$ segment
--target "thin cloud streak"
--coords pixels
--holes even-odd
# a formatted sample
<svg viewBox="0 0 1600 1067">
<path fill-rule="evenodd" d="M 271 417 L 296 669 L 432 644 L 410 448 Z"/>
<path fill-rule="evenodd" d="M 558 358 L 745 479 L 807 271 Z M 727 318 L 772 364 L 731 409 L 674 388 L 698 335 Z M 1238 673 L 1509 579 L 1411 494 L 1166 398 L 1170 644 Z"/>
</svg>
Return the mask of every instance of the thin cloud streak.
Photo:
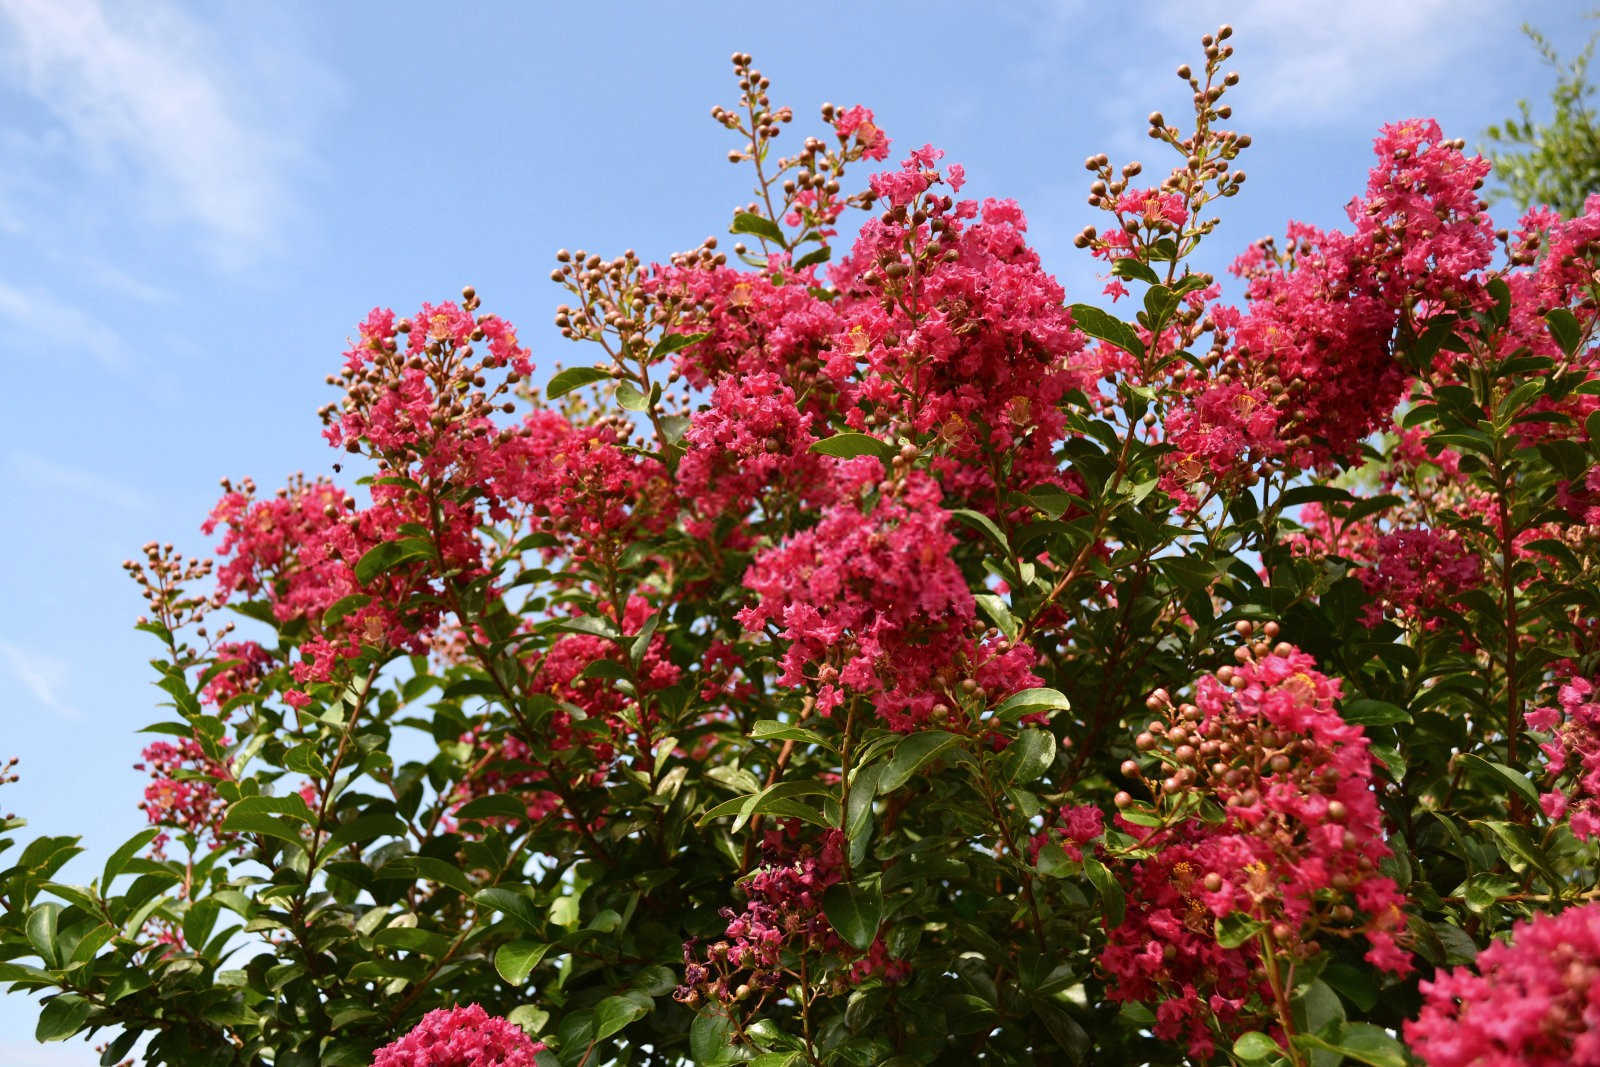
<svg viewBox="0 0 1600 1067">
<path fill-rule="evenodd" d="M 130 171 L 145 193 L 145 206 L 158 220 L 183 222 L 199 228 L 205 244 L 220 261 L 238 266 L 275 247 L 282 221 L 292 208 L 289 178 L 306 154 L 294 137 L 254 116 L 251 87 L 241 82 L 242 71 L 223 64 L 226 53 L 210 30 L 168 3 L 111 4 L 98 0 L 0 0 L 0 29 L 10 30 L 1 74 L 48 112 L 75 144 L 77 164 L 116 178 Z"/>
<path fill-rule="evenodd" d="M 133 512 L 147 512 L 153 507 L 150 498 L 138 490 L 95 472 L 59 463 L 28 452 L 13 450 L 8 457 L 8 467 L 14 476 L 39 488 L 85 497 L 98 503 Z"/>
<path fill-rule="evenodd" d="M 0 659 L 10 676 L 30 694 L 38 705 L 64 719 L 70 721 L 81 720 L 81 713 L 63 698 L 62 691 L 70 666 L 60 658 L 25 648 L 0 638 Z"/>
<path fill-rule="evenodd" d="M 1304 124 L 1340 118 L 1401 86 L 1426 82 L 1488 34 L 1504 32 L 1487 0 L 1413 0 L 1399 5 L 1391 0 L 1347 0 L 1331 5 L 1262 0 L 1165 0 L 1154 23 L 1167 27 L 1174 43 L 1186 43 L 1226 21 L 1236 26 L 1240 65 L 1249 75 L 1234 96 L 1260 118 Z"/>
<path fill-rule="evenodd" d="M 109 326 L 80 309 L 39 290 L 23 290 L 0 279 L 0 321 L 9 322 L 29 345 L 69 353 L 81 350 L 107 369 L 122 368 L 128 361 L 127 350 L 120 335 Z"/>
</svg>

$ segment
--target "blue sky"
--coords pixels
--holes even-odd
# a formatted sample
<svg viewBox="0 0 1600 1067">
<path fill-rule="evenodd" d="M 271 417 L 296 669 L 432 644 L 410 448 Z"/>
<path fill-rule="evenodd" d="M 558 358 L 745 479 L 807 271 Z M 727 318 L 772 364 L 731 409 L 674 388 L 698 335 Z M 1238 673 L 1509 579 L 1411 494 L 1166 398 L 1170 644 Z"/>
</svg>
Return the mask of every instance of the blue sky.
<svg viewBox="0 0 1600 1067">
<path fill-rule="evenodd" d="M 1287 0 L 959 3 L 658 4 L 178 3 L 171 0 L 0 0 L 0 457 L 0 757 L 21 756 L 23 781 L 0 791 L 0 808 L 27 816 L 38 833 L 80 832 L 99 856 L 140 826 L 137 728 L 155 719 L 149 638 L 130 629 L 141 602 L 118 565 L 151 538 L 206 552 L 198 527 L 226 474 L 274 486 L 295 470 L 324 474 L 339 457 L 322 443 L 315 413 L 353 325 L 376 303 L 407 311 L 474 283 L 489 309 L 518 322 L 541 368 L 580 358 L 549 323 L 562 294 L 547 280 L 554 250 L 564 246 L 662 259 L 726 228 L 730 208 L 749 196 L 743 174 L 723 161 L 730 142 L 706 113 L 736 99 L 727 54 L 747 49 L 799 117 L 787 137 L 798 138 L 822 101 L 873 106 L 899 152 L 931 141 L 967 167 L 970 195 L 1014 196 L 1028 213 L 1036 245 L 1076 300 L 1096 300 L 1099 283 L 1070 238 L 1091 221 L 1081 160 L 1099 150 L 1165 172 L 1143 131 L 1152 108 L 1175 120 L 1188 106 L 1174 67 L 1198 60 L 1198 36 L 1225 20 L 1236 26 L 1235 127 L 1252 134 L 1247 184 L 1212 244 L 1213 267 L 1292 216 L 1331 226 L 1363 184 L 1371 140 L 1382 121 L 1429 114 L 1472 143 L 1523 96 L 1542 101 L 1551 81 L 1517 27 L 1526 18 L 1571 50 L 1589 32 L 1578 0 L 1344 0 L 1331 7 Z M 33 1004 L 0 995 L 0 1062 L 13 1066 L 96 1063 L 83 1044 L 33 1045 Z"/>
</svg>

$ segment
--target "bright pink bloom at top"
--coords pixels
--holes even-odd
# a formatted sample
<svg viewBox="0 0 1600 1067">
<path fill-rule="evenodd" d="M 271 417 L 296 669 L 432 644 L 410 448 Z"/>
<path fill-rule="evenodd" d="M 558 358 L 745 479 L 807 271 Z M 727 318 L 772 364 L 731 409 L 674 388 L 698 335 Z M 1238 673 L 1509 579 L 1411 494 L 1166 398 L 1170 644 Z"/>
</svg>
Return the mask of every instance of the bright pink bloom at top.
<svg viewBox="0 0 1600 1067">
<path fill-rule="evenodd" d="M 1439 972 L 1432 980 L 1419 983 L 1425 999 L 1419 1018 L 1404 1025 L 1405 1039 L 1428 1067 L 1600 1067 L 1600 903 L 1593 902 L 1552 915 L 1543 915 L 1515 924 L 1509 942 L 1495 942 L 1480 953 L 1473 965 Z"/>
<path fill-rule="evenodd" d="M 394 1042 L 376 1051 L 372 1067 L 535 1067 L 537 1055 L 545 1046 L 531 1040 L 521 1028 L 503 1018 L 488 1015 L 479 1004 L 436 1010 L 427 1013 L 414 1029 Z"/>
</svg>

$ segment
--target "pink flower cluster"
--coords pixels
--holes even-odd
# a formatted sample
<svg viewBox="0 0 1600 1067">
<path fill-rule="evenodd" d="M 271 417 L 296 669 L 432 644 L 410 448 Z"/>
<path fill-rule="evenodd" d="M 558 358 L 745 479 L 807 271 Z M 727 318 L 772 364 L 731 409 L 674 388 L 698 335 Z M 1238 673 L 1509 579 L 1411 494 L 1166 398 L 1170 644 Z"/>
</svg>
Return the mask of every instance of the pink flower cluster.
<svg viewBox="0 0 1600 1067">
<path fill-rule="evenodd" d="M 546 1046 L 531 1040 L 521 1028 L 503 1018 L 491 1016 L 477 1003 L 466 1006 L 431 1011 L 407 1034 L 375 1052 L 372 1067 L 536 1067 L 536 1056 Z"/>
<path fill-rule="evenodd" d="M 558 554 L 580 561 L 613 552 L 645 535 L 660 532 L 673 517 L 671 491 L 659 461 L 627 452 L 615 429 L 607 426 L 577 426 L 553 411 L 539 411 L 529 415 L 521 425 L 503 433 L 493 448 L 476 457 L 467 478 L 488 496 L 490 517 L 500 522 L 514 514 L 527 519 L 533 531 L 552 534 L 560 546 Z"/>
<path fill-rule="evenodd" d="M 695 414 L 684 436 L 685 451 L 677 470 L 678 492 L 694 516 L 685 522 L 692 536 L 709 537 L 715 520 L 724 516 L 742 519 L 758 501 L 764 513 L 781 515 L 797 506 L 825 502 L 832 487 L 826 458 L 811 453 L 813 416 L 801 410 L 792 388 L 775 372 L 762 371 L 723 379 L 714 387 L 709 408 Z"/>
<path fill-rule="evenodd" d="M 863 158 L 880 161 L 888 158 L 890 141 L 886 134 L 875 125 L 873 111 L 858 105 L 839 113 L 834 122 L 835 131 L 841 141 L 846 141 L 853 137 Z"/>
<path fill-rule="evenodd" d="M 1097 807 L 1090 805 L 1068 805 L 1059 809 L 1054 825 L 1047 827 L 1045 831 L 1031 837 L 1029 847 L 1030 862 L 1037 862 L 1039 853 L 1048 842 L 1058 844 L 1070 859 L 1077 861 L 1082 859 L 1083 848 L 1104 834 L 1104 813 Z"/>
<path fill-rule="evenodd" d="M 213 671 L 203 684 L 200 694 L 202 701 L 220 708 L 236 697 L 251 692 L 273 664 L 272 654 L 254 641 L 230 642 L 224 641 L 216 644 L 212 650 L 217 664 L 227 664 L 219 670 Z"/>
<path fill-rule="evenodd" d="M 815 851 L 809 843 L 794 847 L 792 829 L 778 828 L 764 834 L 763 847 L 768 862 L 744 883 L 749 897 L 743 910 L 724 909 L 721 915 L 729 921 L 723 938 L 709 945 L 699 958 L 692 942 L 684 946 L 685 970 L 683 983 L 675 991 L 675 998 L 691 1006 L 707 1001 L 728 1004 L 780 988 L 785 971 L 783 959 L 786 952 L 819 953 L 849 957 L 855 953 L 836 935 L 821 906 L 824 892 L 843 878 L 845 837 L 839 830 L 826 831 Z M 906 962 L 889 958 L 881 936 L 865 953 L 852 960 L 848 980 L 857 983 L 876 973 L 891 981 L 900 981 L 909 975 Z"/>
<path fill-rule="evenodd" d="M 1553 820 L 1567 818 L 1574 835 L 1582 841 L 1600 837 L 1600 698 L 1592 681 L 1574 677 L 1558 689 L 1558 707 L 1543 707 L 1528 711 L 1526 722 L 1530 728 L 1548 733 L 1550 737 L 1540 745 L 1552 780 L 1567 776 L 1569 784 L 1565 790 L 1553 789 L 1541 795 L 1540 804 L 1546 816 Z"/>
<path fill-rule="evenodd" d="M 875 186 L 890 206 L 883 216 L 866 221 L 850 254 L 829 270 L 840 293 L 841 326 L 832 344 L 827 366 L 842 392 L 851 426 L 865 428 L 869 417 L 901 421 L 913 434 L 933 437 L 939 447 L 933 466 L 951 497 L 988 502 L 1004 482 L 1026 487 L 1062 481 L 1053 452 L 1066 435 L 1065 397 L 1074 390 L 1088 389 L 1100 370 L 1064 305 L 1064 292 L 1026 242 L 1026 220 L 1014 201 L 956 201 L 935 191 L 939 183 L 959 188 L 959 168 L 933 169 L 942 154 L 929 146 L 913 154 L 898 171 L 874 177 Z M 996 477 L 997 461 L 1009 477 Z"/>
<path fill-rule="evenodd" d="M 396 608 L 423 580 L 424 565 L 416 564 L 380 578 L 368 589 L 355 580 L 355 566 L 367 550 L 385 541 L 398 539 L 401 525 L 415 519 L 408 498 L 395 486 L 374 486 L 375 505 L 363 510 L 329 481 L 296 479 L 271 499 L 256 500 L 251 482 L 227 490 L 201 529 L 209 535 L 222 526 L 225 532 L 216 553 L 229 558 L 218 571 L 218 599 L 263 595 L 280 624 L 303 619 L 311 630 L 293 672 L 297 681 L 329 681 L 338 663 L 359 656 L 363 645 L 385 645 L 418 653 L 425 650 L 425 632 L 437 618 L 436 609 L 425 618 L 402 619 Z M 479 554 L 470 527 L 457 520 L 446 543 L 451 562 L 470 571 L 477 568 Z M 371 599 L 349 611 L 329 627 L 322 624 L 326 611 L 341 599 L 367 593 Z"/>
<path fill-rule="evenodd" d="M 1429 629 L 1438 626 L 1437 612 L 1452 606 L 1462 594 L 1478 586 L 1482 579 L 1482 561 L 1452 533 L 1418 528 L 1397 530 L 1381 536 L 1372 548 L 1373 564 L 1356 572 L 1371 599 L 1364 609 L 1364 623 L 1371 628 L 1386 618 L 1398 618 Z"/>
<path fill-rule="evenodd" d="M 901 483 L 877 483 L 883 469 L 875 458 L 860 457 L 840 465 L 841 481 L 860 490 L 880 490 L 865 512 L 852 496 L 827 508 L 818 523 L 757 556 L 743 582 L 759 599 L 737 615 L 748 631 L 759 632 L 770 625 L 786 643 L 780 685 L 815 686 L 818 711 L 827 715 L 851 694 L 869 697 L 876 712 L 892 730 L 908 731 L 928 723 L 936 708 L 958 705 L 957 684 L 972 677 L 992 700 L 1039 683 L 1032 671 L 1037 656 L 1025 645 L 1007 646 L 973 636 L 977 605 L 962 573 L 949 554 L 956 540 L 948 530 L 939 484 L 921 471 L 910 472 Z"/>
<path fill-rule="evenodd" d="M 1439 308 L 1475 305 L 1483 300 L 1479 273 L 1489 265 L 1493 249 L 1493 231 L 1476 191 L 1489 167 L 1484 160 L 1464 155 L 1457 143 L 1444 140 L 1435 122 L 1416 120 L 1385 126 L 1375 145 L 1379 161 L 1370 173 L 1366 197 L 1353 200 L 1347 210 L 1356 227 L 1352 235 L 1291 222 L 1284 251 L 1265 241 L 1239 258 L 1232 270 L 1246 280 L 1247 311 L 1221 307 L 1211 310 L 1225 372 L 1217 376 L 1184 373 L 1175 385 L 1185 401 L 1169 411 L 1164 428 L 1175 449 L 1167 482 L 1182 497 L 1194 498 L 1187 486 L 1199 481 L 1217 485 L 1248 481 L 1264 461 L 1286 462 L 1295 470 L 1348 463 L 1366 437 L 1387 423 L 1413 374 L 1392 355 L 1391 339 L 1402 323 L 1418 330 Z"/>
<path fill-rule="evenodd" d="M 1425 1000 L 1417 1020 L 1406 1023 L 1403 1034 L 1414 1052 L 1429 1067 L 1600 1067 L 1600 903 L 1593 902 L 1552 915 L 1541 915 L 1514 925 L 1509 941 L 1494 943 L 1480 953 L 1472 966 L 1442 971 L 1419 984 Z"/>
<path fill-rule="evenodd" d="M 217 792 L 217 782 L 232 779 L 227 767 L 208 756 L 200 742 L 192 738 L 182 738 L 172 741 L 156 741 L 141 751 L 141 762 L 134 764 L 134 770 L 148 771 L 151 781 L 144 789 L 144 798 L 140 805 L 150 825 L 179 830 L 216 845 L 220 838 L 217 830 L 228 804 Z M 153 851 L 159 856 L 169 839 L 165 831 L 153 841 Z"/>
<path fill-rule="evenodd" d="M 1283 643 L 1198 681 L 1195 698 L 1138 738 L 1139 749 L 1156 753 L 1163 766 L 1159 795 L 1176 798 L 1193 792 L 1222 806 L 1220 823 L 1187 818 L 1175 827 L 1153 828 L 1124 821 L 1126 830 L 1157 854 L 1135 866 L 1129 881 L 1130 908 L 1123 924 L 1111 931 L 1100 963 L 1114 979 L 1111 995 L 1118 1000 L 1164 1000 L 1158 1011 L 1158 1037 L 1188 1036 L 1198 1057 L 1208 1046 L 1207 1012 L 1225 1027 L 1249 1014 L 1261 988 L 1261 946 L 1254 941 L 1223 951 L 1212 936 L 1213 920 L 1256 922 L 1272 952 L 1303 959 L 1321 950 L 1316 937 L 1365 935 L 1371 964 L 1399 974 L 1410 969 L 1409 957 L 1396 942 L 1404 927 L 1403 900 L 1392 880 L 1378 873 L 1378 864 L 1390 855 L 1372 782 L 1372 761 L 1362 729 L 1345 723 L 1334 706 L 1341 686 L 1317 670 L 1311 656 Z"/>
</svg>

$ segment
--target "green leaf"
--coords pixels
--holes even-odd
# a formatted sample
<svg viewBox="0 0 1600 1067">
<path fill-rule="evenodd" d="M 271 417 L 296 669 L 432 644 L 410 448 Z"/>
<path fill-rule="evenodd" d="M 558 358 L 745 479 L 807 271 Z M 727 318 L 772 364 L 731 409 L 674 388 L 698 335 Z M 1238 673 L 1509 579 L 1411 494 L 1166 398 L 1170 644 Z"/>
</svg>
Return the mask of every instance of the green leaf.
<svg viewBox="0 0 1600 1067">
<path fill-rule="evenodd" d="M 631 991 L 620 995 L 611 996 L 601 1000 L 594 1010 L 596 1031 L 595 1036 L 597 1040 L 602 1040 L 614 1034 L 651 1011 L 653 1003 L 649 996 L 639 991 Z"/>
<path fill-rule="evenodd" d="M 83 1025 L 91 1010 L 90 1002 L 71 994 L 64 994 L 53 999 L 43 1007 L 36 1027 L 35 1038 L 41 1043 L 62 1040 L 76 1034 Z"/>
<path fill-rule="evenodd" d="M 773 221 L 763 216 L 750 212 L 739 212 L 734 217 L 729 233 L 736 234 L 747 233 L 775 243 L 782 247 L 787 247 L 783 232 Z"/>
<path fill-rule="evenodd" d="M 994 593 L 979 593 L 974 595 L 975 600 L 984 613 L 1008 639 L 1014 639 L 1017 635 L 1019 627 L 1004 598 Z"/>
<path fill-rule="evenodd" d="M 729 1050 L 732 1027 L 731 1019 L 727 1015 L 709 1010 L 696 1014 L 690 1028 L 690 1052 L 695 1064 L 708 1065 L 722 1062 Z"/>
<path fill-rule="evenodd" d="M 1380 1027 L 1369 1023 L 1356 1022 L 1346 1024 L 1336 1032 L 1335 1038 L 1331 1040 L 1315 1034 L 1297 1034 L 1293 1041 L 1298 1047 L 1324 1050 L 1336 1053 L 1372 1067 L 1406 1067 L 1409 1062 L 1404 1046 L 1396 1039 Z"/>
<path fill-rule="evenodd" d="M 1500 853 L 1509 862 L 1516 860 L 1534 867 L 1556 893 L 1563 889 L 1563 880 L 1551 865 L 1543 850 L 1526 828 L 1503 821 L 1489 820 L 1473 820 L 1473 824 L 1486 828 L 1495 836 Z"/>
<path fill-rule="evenodd" d="M 1545 318 L 1550 334 L 1564 353 L 1570 356 L 1576 352 L 1581 339 L 1581 328 L 1575 315 L 1568 308 L 1554 308 L 1546 314 Z"/>
<path fill-rule="evenodd" d="M 1289 488 L 1277 498 L 1277 505 L 1280 510 L 1310 502 L 1326 503 L 1331 502 L 1346 502 L 1352 500 L 1352 495 L 1349 491 L 1330 485 L 1306 485 Z"/>
<path fill-rule="evenodd" d="M 373 598 L 369 594 L 357 593 L 345 596 L 336 601 L 324 612 L 321 625 L 325 629 L 331 628 L 352 612 L 360 609 L 370 603 Z"/>
<path fill-rule="evenodd" d="M 999 547 L 1009 553 L 1010 549 L 1009 543 L 1005 535 L 989 517 L 975 510 L 963 508 L 951 510 L 951 514 L 984 533 Z"/>
<path fill-rule="evenodd" d="M 320 780 L 328 775 L 328 769 L 318 753 L 317 745 L 313 743 L 304 743 L 290 749 L 284 754 L 283 765 L 286 769 Z"/>
<path fill-rule="evenodd" d="M 553 400 L 587 384 L 613 378 L 612 368 L 596 367 L 572 367 L 560 371 L 551 378 L 546 387 L 546 398 Z"/>
<path fill-rule="evenodd" d="M 550 949 L 551 945 L 532 941 L 516 940 L 502 945 L 495 951 L 494 962 L 495 968 L 502 979 L 512 986 L 521 986 Z"/>
<path fill-rule="evenodd" d="M 649 648 L 650 642 L 659 625 L 661 617 L 660 612 L 656 612 L 649 617 L 634 637 L 629 652 L 629 661 L 633 668 L 637 670 Z"/>
<path fill-rule="evenodd" d="M 792 264 L 793 269 L 797 271 L 827 262 L 831 258 L 832 250 L 830 246 L 822 246 L 803 256 Z"/>
<path fill-rule="evenodd" d="M 380 837 L 403 835 L 407 826 L 396 814 L 385 812 L 364 814 L 339 825 L 327 839 L 323 846 L 323 856 L 329 856 L 353 844 L 362 844 Z"/>
<path fill-rule="evenodd" d="M 1145 351 L 1144 346 L 1133 329 L 1121 320 L 1094 306 L 1085 304 L 1072 304 L 1070 310 L 1074 323 L 1084 333 L 1107 342 L 1136 356 L 1142 357 Z"/>
<path fill-rule="evenodd" d="M 1124 920 L 1126 912 L 1125 892 L 1113 873 L 1099 860 L 1091 856 L 1086 856 L 1082 862 L 1085 871 L 1100 897 L 1104 912 L 1107 929 L 1113 929 L 1121 925 Z"/>
<path fill-rule="evenodd" d="M 1047 730 L 1035 728 L 1022 731 L 1004 750 L 1003 759 L 1005 778 L 1008 784 L 1025 784 L 1036 779 L 1045 773 L 1055 761 L 1057 750 L 1057 743 L 1053 734 Z"/>
<path fill-rule="evenodd" d="M 752 729 L 751 738 L 758 740 L 790 740 L 832 749 L 821 735 L 811 730 L 773 720 L 763 720 L 755 723 Z"/>
<path fill-rule="evenodd" d="M 636 412 L 644 412 L 649 406 L 649 398 L 633 384 L 627 381 L 619 381 L 616 388 L 616 399 L 620 406 L 626 410 Z"/>
<path fill-rule="evenodd" d="M 457 818 L 470 819 L 504 818 L 527 819 L 527 803 L 513 795 L 501 793 L 476 798 L 459 807 L 454 813 Z"/>
<path fill-rule="evenodd" d="M 1412 722 L 1412 716 L 1408 711 L 1391 703 L 1369 699 L 1358 699 L 1345 702 L 1339 710 L 1342 717 L 1347 724 L 1367 726 L 1392 725 Z"/>
<path fill-rule="evenodd" d="M 873 455 L 886 462 L 891 458 L 893 451 L 889 443 L 870 435 L 857 432 L 847 431 L 814 442 L 809 448 L 810 452 L 841 458 L 851 458 L 863 455 Z"/>
<path fill-rule="evenodd" d="M 823 898 L 823 910 L 830 923 L 843 940 L 859 951 L 865 951 L 871 947 L 882 919 L 883 903 L 879 889 L 845 883 L 838 883 L 828 889 Z"/>
<path fill-rule="evenodd" d="M 428 880 L 454 889 L 466 896 L 472 896 L 472 887 L 465 874 L 451 862 L 428 856 L 407 856 L 392 860 L 376 871 L 376 877 L 381 880 L 403 879 L 418 880 Z"/>
<path fill-rule="evenodd" d="M 1508 786 L 1522 797 L 1529 804 L 1535 806 L 1539 805 L 1539 794 L 1532 782 L 1522 773 L 1504 764 L 1492 762 L 1473 754 L 1461 754 L 1457 758 L 1464 765 L 1469 776 L 1491 788 Z"/>
<path fill-rule="evenodd" d="M 1236 912 L 1215 920 L 1214 931 L 1217 943 L 1224 948 L 1237 948 L 1244 944 L 1266 928 L 1266 923 L 1251 918 L 1243 913 Z"/>
<path fill-rule="evenodd" d="M 502 886 L 496 886 L 479 891 L 474 898 L 478 904 L 505 914 L 529 929 L 537 929 L 543 925 L 543 917 L 530 895 L 531 890 L 525 892 Z"/>
<path fill-rule="evenodd" d="M 1237 1038 L 1233 1045 L 1233 1054 L 1246 1062 L 1262 1062 L 1273 1056 L 1283 1056 L 1283 1049 L 1269 1036 L 1258 1031 L 1250 1031 Z"/>
<path fill-rule="evenodd" d="M 1124 257 L 1116 260 L 1112 269 L 1113 273 L 1124 278 L 1141 281 L 1154 285 L 1160 282 L 1159 277 L 1153 269 L 1143 262 L 1137 259 Z"/>
<path fill-rule="evenodd" d="M 398 541 L 384 542 L 367 551 L 356 564 L 354 573 L 357 583 L 364 585 L 368 584 L 376 577 L 404 563 L 430 558 L 434 552 L 431 544 L 426 538 L 409 538 Z"/>
<path fill-rule="evenodd" d="M 652 361 L 658 360 L 699 342 L 711 335 L 707 332 L 695 333 L 673 333 L 663 336 L 652 349 L 650 355 Z"/>
<path fill-rule="evenodd" d="M 885 795 L 893 792 L 908 782 L 923 766 L 962 741 L 959 736 L 940 730 L 928 730 L 906 735 L 896 746 L 887 769 L 878 780 L 878 792 Z"/>
<path fill-rule="evenodd" d="M 1021 691 L 1005 699 L 995 710 L 997 716 L 1004 721 L 1012 721 L 1025 715 L 1043 712 L 1068 710 L 1071 706 L 1068 698 L 1055 689 L 1047 688 L 1034 688 Z"/>
<path fill-rule="evenodd" d="M 295 805 L 309 817 L 309 811 L 300 797 L 256 797 L 245 797 L 231 806 L 223 818 L 220 829 L 235 833 L 263 835 L 299 845 L 301 841 L 301 826 L 283 816 L 295 810 Z"/>
<path fill-rule="evenodd" d="M 29 944 L 48 966 L 58 966 L 60 962 L 57 943 L 57 928 L 62 906 L 53 900 L 40 905 L 29 912 L 26 921 L 26 936 Z"/>
<path fill-rule="evenodd" d="M 160 832 L 158 827 L 149 827 L 139 832 L 114 851 L 105 863 L 99 885 L 103 893 L 107 890 L 112 882 L 123 870 L 134 855 L 148 844 Z"/>
</svg>

